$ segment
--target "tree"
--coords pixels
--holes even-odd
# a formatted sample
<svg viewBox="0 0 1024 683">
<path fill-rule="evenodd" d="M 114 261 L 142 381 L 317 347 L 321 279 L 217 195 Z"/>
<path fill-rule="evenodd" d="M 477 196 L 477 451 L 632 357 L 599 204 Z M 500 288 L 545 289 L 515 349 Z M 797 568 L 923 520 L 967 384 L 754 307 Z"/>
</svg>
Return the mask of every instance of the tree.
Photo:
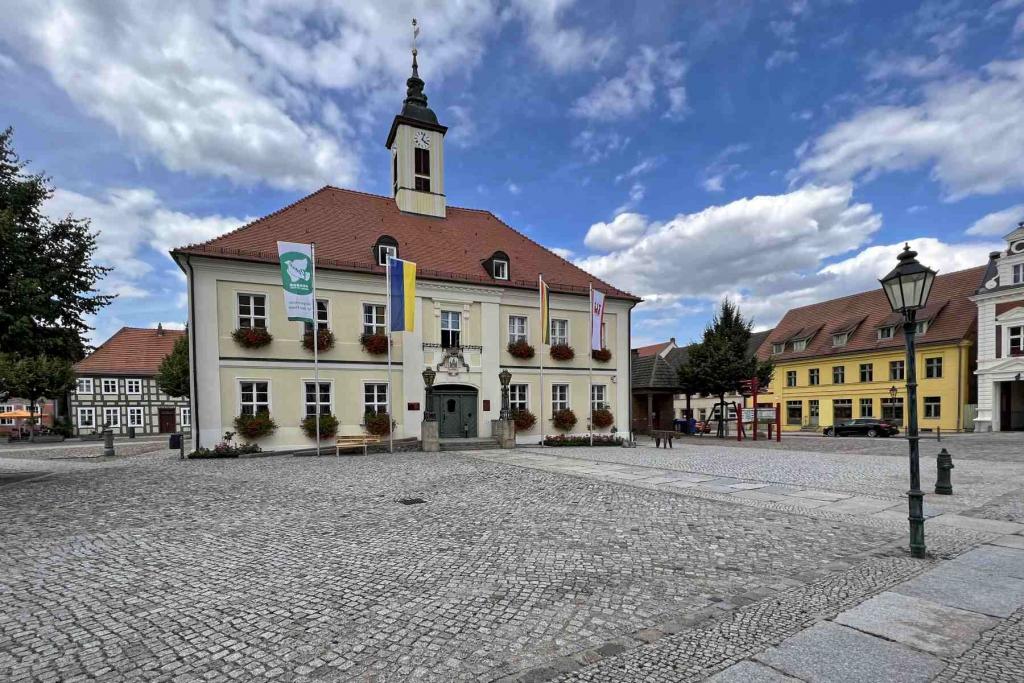
<svg viewBox="0 0 1024 683">
<path fill-rule="evenodd" d="M 759 361 L 754 353 L 749 350 L 752 322 L 744 319 L 736 305 L 726 299 L 711 324 L 706 327 L 701 342 L 690 348 L 687 362 L 680 370 L 680 381 L 683 386 L 690 388 L 693 392 L 718 397 L 720 416 L 726 415 L 724 395 L 741 390 L 744 381 L 757 377 L 761 386 L 767 386 L 773 374 L 772 361 Z M 719 436 L 724 436 L 720 421 Z"/>
<path fill-rule="evenodd" d="M 190 397 L 189 350 L 187 334 L 176 341 L 170 354 L 164 358 L 159 367 L 156 379 L 158 387 L 165 393 L 173 397 Z"/>
<path fill-rule="evenodd" d="M 111 269 L 91 264 L 96 247 L 96 235 L 90 231 L 89 220 L 67 216 L 56 223 L 42 214 L 42 206 L 53 194 L 54 190 L 48 177 L 42 174 L 29 175 L 25 172 L 26 162 L 20 161 L 12 146 L 12 128 L 0 132 L 0 350 L 27 357 L 40 355 L 77 361 L 85 355 L 84 333 L 90 329 L 83 316 L 95 314 L 115 297 L 97 293 L 96 284 Z"/>
<path fill-rule="evenodd" d="M 19 357 L 12 354 L 2 354 L 0 358 L 0 392 L 25 398 L 30 401 L 30 413 L 35 414 L 37 401 L 44 398 L 55 399 L 64 395 L 76 381 L 72 364 L 65 358 L 46 356 Z"/>
</svg>

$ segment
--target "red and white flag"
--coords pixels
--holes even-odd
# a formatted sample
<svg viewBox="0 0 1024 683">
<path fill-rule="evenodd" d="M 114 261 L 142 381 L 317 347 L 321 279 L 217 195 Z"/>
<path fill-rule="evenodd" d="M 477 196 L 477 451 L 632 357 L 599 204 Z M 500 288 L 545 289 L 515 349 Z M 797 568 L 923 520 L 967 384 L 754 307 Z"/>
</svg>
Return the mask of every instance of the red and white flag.
<svg viewBox="0 0 1024 683">
<path fill-rule="evenodd" d="M 603 320 L 605 305 L 605 294 L 596 289 L 592 289 L 591 298 L 591 307 L 592 311 L 591 320 L 591 346 L 592 350 L 599 350 L 603 348 L 602 329 L 603 331 Z"/>
</svg>

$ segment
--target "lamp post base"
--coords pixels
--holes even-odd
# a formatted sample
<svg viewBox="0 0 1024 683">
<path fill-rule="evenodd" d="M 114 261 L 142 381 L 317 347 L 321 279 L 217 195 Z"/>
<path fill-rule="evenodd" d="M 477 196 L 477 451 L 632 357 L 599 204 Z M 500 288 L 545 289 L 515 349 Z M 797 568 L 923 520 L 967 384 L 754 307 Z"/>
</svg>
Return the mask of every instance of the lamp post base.
<svg viewBox="0 0 1024 683">
<path fill-rule="evenodd" d="M 908 491 L 910 535 L 910 546 L 911 556 L 915 558 L 926 558 L 926 549 L 924 531 L 923 498 L 924 496 L 923 491 L 917 490 Z"/>
</svg>

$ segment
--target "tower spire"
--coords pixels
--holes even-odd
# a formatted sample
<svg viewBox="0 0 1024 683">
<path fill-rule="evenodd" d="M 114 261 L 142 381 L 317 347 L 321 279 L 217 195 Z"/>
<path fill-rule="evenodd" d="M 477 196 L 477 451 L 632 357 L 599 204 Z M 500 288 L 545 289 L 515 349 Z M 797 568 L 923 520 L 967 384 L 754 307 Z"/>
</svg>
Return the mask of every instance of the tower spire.
<svg viewBox="0 0 1024 683">
<path fill-rule="evenodd" d="M 417 40 L 420 30 L 417 19 L 412 18 L 412 74 L 407 80 L 407 93 L 402 112 L 403 116 L 436 124 L 437 120 L 436 115 L 428 108 L 428 99 L 424 92 L 424 82 L 418 74 L 418 55 Z"/>
</svg>

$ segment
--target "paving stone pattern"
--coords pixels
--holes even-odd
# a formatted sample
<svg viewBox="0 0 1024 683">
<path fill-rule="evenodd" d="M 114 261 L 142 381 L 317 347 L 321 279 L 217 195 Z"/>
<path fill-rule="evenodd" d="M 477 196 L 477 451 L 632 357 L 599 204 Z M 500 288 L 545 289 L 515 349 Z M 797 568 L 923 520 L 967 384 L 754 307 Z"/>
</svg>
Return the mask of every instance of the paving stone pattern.
<svg viewBox="0 0 1024 683">
<path fill-rule="evenodd" d="M 898 542 L 902 532 L 613 484 L 500 465 L 448 454 L 181 462 L 167 451 L 104 463 L 58 463 L 50 477 L 4 486 L 0 513 L 0 680 L 246 680 L 385 679 L 476 680 L 512 676 L 591 649 L 614 655 L 616 639 L 662 624 L 789 590 L 786 580 Z M 824 582 L 807 597 L 822 610 L 883 587 L 920 565 L 886 558 L 850 578 Z M 809 616 L 794 604 L 788 610 L 762 600 L 735 628 L 756 638 L 778 633 L 781 623 L 804 623 Z M 669 657 L 705 656 L 693 643 L 673 649 Z M 402 506 L 404 497 L 422 497 L 426 504 Z"/>
</svg>

